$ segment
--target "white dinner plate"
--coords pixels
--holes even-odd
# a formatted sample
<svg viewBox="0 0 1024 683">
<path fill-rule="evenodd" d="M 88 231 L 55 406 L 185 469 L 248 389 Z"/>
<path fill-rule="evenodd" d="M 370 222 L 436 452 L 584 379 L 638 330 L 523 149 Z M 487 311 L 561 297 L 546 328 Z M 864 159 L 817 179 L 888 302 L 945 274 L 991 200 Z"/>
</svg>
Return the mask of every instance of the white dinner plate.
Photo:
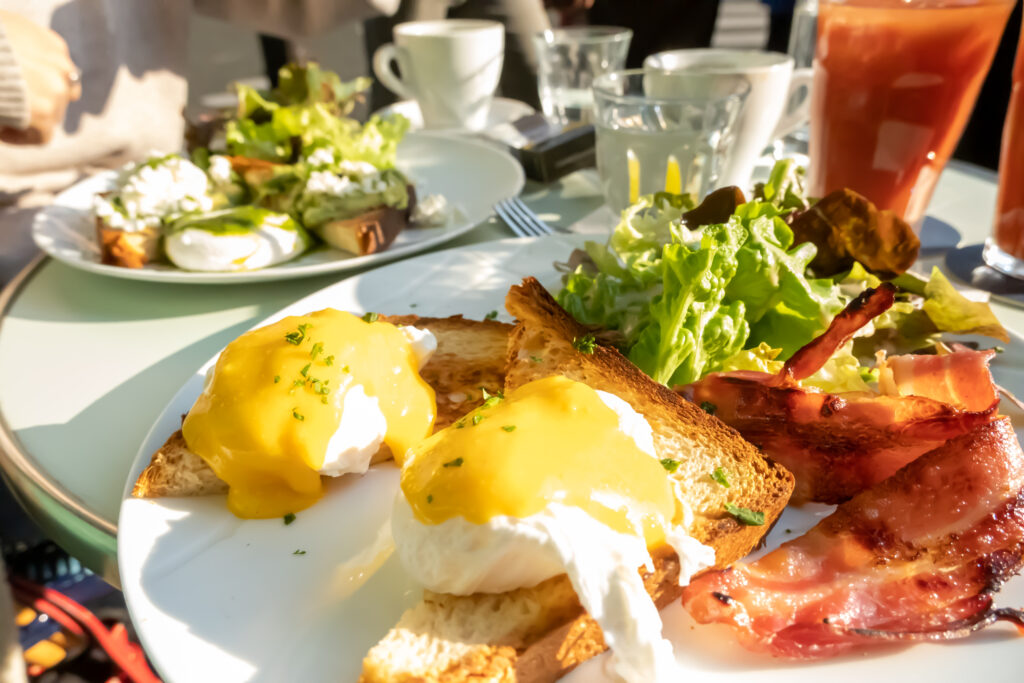
<svg viewBox="0 0 1024 683">
<path fill-rule="evenodd" d="M 389 551 L 388 517 L 399 477 L 392 465 L 375 466 L 366 476 L 331 480 L 326 496 L 286 527 L 281 520 L 240 521 L 227 511 L 224 497 L 139 500 L 127 496 L 134 481 L 198 396 L 211 361 L 186 382 L 151 430 L 132 467 L 120 513 L 118 541 L 120 576 L 133 621 L 158 670 L 169 683 L 304 681 L 308 683 L 356 681 L 364 654 L 422 594 Z M 695 681 L 774 682 L 926 680 L 931 681 L 1019 681 L 1024 657 L 1024 641 L 1009 625 L 998 624 L 965 640 L 942 644 L 923 644 L 809 663 L 781 661 L 743 651 L 725 626 L 696 626 L 677 602 L 662 611 L 666 632 Z M 581 236 L 557 235 L 534 239 L 503 240 L 425 255 L 353 277 L 324 289 L 284 309 L 269 320 L 330 307 L 350 310 L 440 316 L 459 313 L 478 319 L 495 309 L 508 321 L 502 306 L 507 288 L 531 273 L 550 289 L 560 285 L 552 261 L 564 259 Z M 831 509 L 825 505 L 787 509 L 766 542 L 769 549 L 803 532 Z M 1024 340 L 1018 337 L 991 364 L 997 382 L 1024 395 Z M 563 680 L 574 683 L 606 681 L 607 654 L 586 663 Z M 1024 579 L 1014 578 L 1001 592 L 999 604 L 1024 606 Z M 1021 413 L 1011 412 L 1019 428 Z"/>
<path fill-rule="evenodd" d="M 535 113 L 534 108 L 522 101 L 507 98 L 495 97 L 490 108 L 484 130 L 503 124 L 510 123 L 518 119 Z M 374 112 L 378 115 L 387 116 L 394 114 L 399 114 L 409 119 L 411 130 L 420 130 L 425 128 L 421 111 L 418 103 L 414 100 L 401 100 Z M 471 134 L 468 130 L 456 127 L 439 128 L 431 127 L 426 129 L 432 132 L 442 132 L 448 134 Z"/>
<path fill-rule="evenodd" d="M 493 145 L 470 139 L 459 139 L 428 133 L 408 133 L 398 147 L 397 166 L 411 178 L 420 197 L 441 193 L 456 210 L 446 225 L 434 228 L 410 228 L 402 231 L 388 250 L 365 256 L 357 256 L 321 245 L 286 263 L 260 270 L 220 273 L 189 272 L 167 264 L 150 264 L 138 270 L 100 264 L 91 207 L 94 194 L 110 188 L 114 172 L 102 173 L 80 182 L 58 195 L 52 205 L 40 211 L 33 223 L 33 239 L 44 252 L 69 265 L 88 271 L 121 278 L 178 283 L 235 283 L 296 278 L 354 269 L 381 263 L 435 246 L 465 233 L 489 217 L 496 202 L 519 194 L 524 184 L 524 175 L 520 164 L 506 152 Z"/>
</svg>

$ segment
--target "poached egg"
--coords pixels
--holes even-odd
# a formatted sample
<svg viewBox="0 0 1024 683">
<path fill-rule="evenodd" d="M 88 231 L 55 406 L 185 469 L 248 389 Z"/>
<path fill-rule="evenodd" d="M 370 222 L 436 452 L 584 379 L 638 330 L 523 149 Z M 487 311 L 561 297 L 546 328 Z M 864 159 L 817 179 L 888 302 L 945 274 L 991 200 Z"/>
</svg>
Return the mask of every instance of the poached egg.
<svg viewBox="0 0 1024 683">
<path fill-rule="evenodd" d="M 532 586 L 565 572 L 585 609 L 598 622 L 613 653 L 613 669 L 629 682 L 676 681 L 678 674 L 671 644 L 661 636 L 661 620 L 637 570 L 642 566 L 652 570 L 651 550 L 668 544 L 680 557 L 680 584 L 686 584 L 694 573 L 714 564 L 714 550 L 693 539 L 687 532 L 693 520 L 675 481 L 656 455 L 651 425 L 623 399 L 562 377 L 549 377 L 524 385 L 504 399 L 493 397 L 482 407 L 412 449 L 402 467 L 400 496 L 396 499 L 392 527 L 397 553 L 405 569 L 430 591 L 453 594 L 496 593 Z"/>
<path fill-rule="evenodd" d="M 244 206 L 229 208 L 181 218 L 172 223 L 164 239 L 164 249 L 169 260 L 178 267 L 187 270 L 207 272 L 241 271 L 259 269 L 288 261 L 303 253 L 312 242 L 307 232 L 288 215 L 256 207 Z"/>
<path fill-rule="evenodd" d="M 269 518 L 294 513 L 315 503 L 323 494 L 321 475 L 336 476 L 352 472 L 365 472 L 381 445 L 386 445 L 399 464 L 407 451 L 430 434 L 437 413 L 433 390 L 418 374 L 436 347 L 436 339 L 428 331 L 392 325 L 369 315 L 363 319 L 331 308 L 302 316 L 292 316 L 242 335 L 226 347 L 207 376 L 204 389 L 184 420 L 182 431 L 189 449 L 201 457 L 228 486 L 228 508 L 242 518 Z"/>
</svg>

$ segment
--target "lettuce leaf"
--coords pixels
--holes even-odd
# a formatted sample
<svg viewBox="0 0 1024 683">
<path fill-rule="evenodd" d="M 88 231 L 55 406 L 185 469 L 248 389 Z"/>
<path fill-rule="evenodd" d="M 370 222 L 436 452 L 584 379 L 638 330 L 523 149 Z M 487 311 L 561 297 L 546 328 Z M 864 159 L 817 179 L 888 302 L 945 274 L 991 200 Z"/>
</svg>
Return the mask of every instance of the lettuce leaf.
<svg viewBox="0 0 1024 683">
<path fill-rule="evenodd" d="M 775 163 L 766 182 L 756 185 L 755 192 L 755 198 L 770 203 L 783 212 L 806 209 L 809 204 L 805 196 L 804 185 L 805 170 L 792 159 L 784 159 Z"/>
<path fill-rule="evenodd" d="M 564 287 L 557 295 L 558 302 L 580 322 L 619 331 L 624 338 L 624 344 L 627 349 L 635 342 L 639 333 L 650 321 L 650 302 L 662 292 L 661 258 L 665 245 L 692 236 L 679 222 L 683 212 L 693 206 L 692 199 L 687 195 L 658 194 L 641 197 L 637 203 L 623 211 L 621 218 L 607 243 L 587 242 L 583 248 L 596 266 L 596 272 L 580 267 L 567 276 Z"/>
<path fill-rule="evenodd" d="M 682 217 L 693 201 L 668 195 L 650 195 L 625 211 L 606 245 L 588 242 L 585 248 L 594 268 L 580 267 L 566 277 L 564 288 L 556 295 L 560 303 L 581 322 L 619 332 L 622 349 L 642 369 L 657 380 L 670 385 L 689 383 L 721 367 L 724 362 L 744 348 L 766 342 L 785 358 L 823 331 L 845 302 L 832 280 L 806 278 L 806 267 L 815 254 L 813 245 L 793 246 L 793 234 L 775 205 L 760 200 L 740 205 L 725 223 L 687 228 Z"/>
<path fill-rule="evenodd" d="M 727 299 L 744 301 L 747 308 L 747 319 L 751 326 L 752 341 L 767 343 L 774 348 L 782 349 L 782 359 L 787 358 L 827 327 L 832 318 L 845 305 L 832 280 L 808 278 L 805 274 L 807 266 L 816 254 L 814 245 L 804 244 L 792 248 L 793 234 L 775 206 L 765 202 L 749 202 L 738 209 L 729 222 L 744 226 L 749 237 L 737 254 L 738 266 L 737 275 L 728 283 Z"/>
<path fill-rule="evenodd" d="M 869 391 L 868 381 L 872 380 L 871 369 L 861 366 L 858 358 L 853 354 L 851 342 L 841 348 L 828 360 L 824 366 L 811 376 L 799 381 L 799 385 L 830 393 Z M 782 370 L 784 363 L 777 359 L 782 350 L 772 348 L 766 343 L 761 342 L 757 347 L 740 351 L 722 363 L 721 372 L 745 370 L 776 374 Z"/>
<path fill-rule="evenodd" d="M 243 84 L 237 84 L 239 100 L 237 118 L 227 122 L 225 133 L 227 148 L 231 154 L 280 163 L 289 163 L 306 156 L 315 148 L 327 146 L 334 150 L 338 159 L 368 162 L 381 169 L 394 167 L 397 146 L 409 128 L 409 121 L 398 114 L 384 118 L 375 116 L 363 125 L 344 116 L 354 96 L 369 86 L 369 80 L 364 77 L 344 84 L 335 73 L 320 70 L 313 65 L 302 67 L 291 65 L 282 68 L 280 86 L 269 96 Z"/>
<path fill-rule="evenodd" d="M 657 381 L 670 386 L 689 384 L 721 366 L 722 362 L 741 349 L 749 334 L 749 327 L 744 316 L 745 308 L 742 301 L 724 302 L 726 286 L 735 274 L 737 266 L 736 253 L 746 236 L 742 228 L 727 223 L 706 228 L 697 249 L 681 243 L 675 243 L 664 246 L 661 264 L 664 291 L 651 303 L 651 319 L 628 354 L 631 361 Z"/>
<path fill-rule="evenodd" d="M 771 374 L 777 374 L 782 369 L 784 362 L 775 358 L 781 353 L 781 349 L 776 349 L 763 342 L 756 347 L 742 350 L 725 360 L 720 368 L 720 372 L 747 371 L 756 371 Z"/>
<path fill-rule="evenodd" d="M 853 342 L 851 341 L 842 347 L 815 373 L 799 382 L 802 387 L 813 387 L 828 393 L 859 392 L 871 391 L 865 377 L 870 378 L 870 369 L 861 366 L 859 359 L 853 354 Z"/>
<path fill-rule="evenodd" d="M 955 288 L 937 267 L 933 267 L 930 279 L 925 287 L 925 298 L 923 309 L 938 330 L 962 334 L 974 334 L 993 337 L 1009 343 L 1010 336 L 991 310 L 987 302 L 977 302 L 969 300 Z"/>
</svg>

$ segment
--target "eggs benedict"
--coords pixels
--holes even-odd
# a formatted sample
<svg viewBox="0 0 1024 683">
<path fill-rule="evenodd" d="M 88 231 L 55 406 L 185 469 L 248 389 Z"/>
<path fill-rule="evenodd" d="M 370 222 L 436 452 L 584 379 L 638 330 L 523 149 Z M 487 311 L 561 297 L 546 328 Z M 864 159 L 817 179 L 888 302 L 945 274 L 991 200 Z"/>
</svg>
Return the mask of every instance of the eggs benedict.
<svg viewBox="0 0 1024 683">
<path fill-rule="evenodd" d="M 650 424 L 622 398 L 561 376 L 552 376 L 526 383 L 505 397 L 491 396 L 480 408 L 416 446 L 405 456 L 392 524 L 397 553 L 407 571 L 431 591 L 455 595 L 502 593 L 535 585 L 565 572 L 585 610 L 600 624 L 606 642 L 615 654 L 615 670 L 628 681 L 674 680 L 675 662 L 670 643 L 661 636 L 661 620 L 637 569 L 645 566 L 653 572 L 651 551 L 669 545 L 680 558 L 679 584 L 686 584 L 692 574 L 715 563 L 715 551 L 688 535 L 694 517 L 671 473 L 672 466 L 658 458 Z"/>
<path fill-rule="evenodd" d="M 312 505 L 323 494 L 322 476 L 364 472 L 383 443 L 400 464 L 408 450 L 430 435 L 436 415 L 435 392 L 418 374 L 437 346 L 431 332 L 385 323 L 371 313 L 361 318 L 338 310 L 327 309 L 306 315 L 288 317 L 240 336 L 226 347 L 207 376 L 205 387 L 183 422 L 182 433 L 189 450 L 199 456 L 228 487 L 228 508 L 241 518 L 269 518 L 293 513 Z"/>
</svg>

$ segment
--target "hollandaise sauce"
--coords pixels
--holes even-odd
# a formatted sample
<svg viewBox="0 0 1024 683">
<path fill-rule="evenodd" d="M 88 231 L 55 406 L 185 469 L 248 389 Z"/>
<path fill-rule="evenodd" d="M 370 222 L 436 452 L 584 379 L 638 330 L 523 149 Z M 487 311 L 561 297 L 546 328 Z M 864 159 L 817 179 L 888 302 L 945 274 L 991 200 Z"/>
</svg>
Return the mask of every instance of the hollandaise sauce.
<svg viewBox="0 0 1024 683">
<path fill-rule="evenodd" d="M 224 349 L 200 397 L 187 415 L 182 428 L 188 448 L 204 459 L 229 487 L 228 506 L 236 515 L 246 518 L 265 518 L 285 515 L 308 507 L 323 494 L 320 471 L 333 438 L 338 434 L 346 392 L 360 385 L 367 396 L 376 398 L 387 425 L 384 441 L 400 464 L 405 453 L 431 433 L 436 411 L 433 389 L 419 377 L 417 360 L 408 340 L 395 325 L 328 309 L 307 315 L 290 317 L 242 335 Z"/>
<path fill-rule="evenodd" d="M 620 428 L 620 417 L 590 386 L 558 376 L 532 381 L 503 398 L 493 397 L 457 423 L 435 434 L 411 450 L 402 472 L 401 487 L 416 517 L 423 523 L 438 524 L 457 515 L 479 525 L 500 514 L 520 518 L 540 512 L 550 503 L 575 506 L 618 532 L 643 535 L 649 548 L 664 543 L 666 526 L 677 518 L 677 501 L 669 474 L 655 455 L 642 449 L 635 439 Z"/>
</svg>

